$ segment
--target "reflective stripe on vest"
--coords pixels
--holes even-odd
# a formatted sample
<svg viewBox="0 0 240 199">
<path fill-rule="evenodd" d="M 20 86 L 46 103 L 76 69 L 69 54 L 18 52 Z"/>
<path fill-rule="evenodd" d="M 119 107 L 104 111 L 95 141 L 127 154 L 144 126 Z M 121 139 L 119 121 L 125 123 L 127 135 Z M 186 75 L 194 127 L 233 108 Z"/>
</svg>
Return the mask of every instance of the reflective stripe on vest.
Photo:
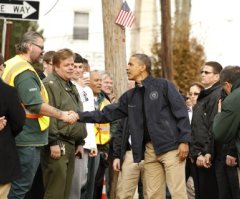
<svg viewBox="0 0 240 199">
<path fill-rule="evenodd" d="M 14 86 L 14 81 L 17 76 L 23 72 L 27 70 L 29 70 L 35 73 L 39 80 L 41 85 L 40 92 L 42 98 L 45 103 L 48 103 L 48 95 L 44 86 L 36 71 L 34 69 L 29 63 L 24 60 L 18 55 L 17 54 L 14 58 L 6 62 L 7 67 L 6 67 L 2 76 L 2 79 L 8 84 L 12 86 Z M 38 121 L 41 131 L 44 131 L 49 127 L 50 119 L 49 117 L 29 112 L 23 105 L 26 115 L 27 118 L 34 119 L 38 119 Z M 12 60 L 14 60 L 14 63 L 12 63 Z"/>
<path fill-rule="evenodd" d="M 96 144 L 104 145 L 105 144 L 109 142 L 111 137 L 110 130 L 110 124 L 108 123 L 101 124 L 95 123 L 94 125 L 94 129 L 96 140 Z M 101 103 L 99 107 L 100 107 L 100 111 L 101 110 L 107 105 L 111 103 L 105 98 Z"/>
</svg>

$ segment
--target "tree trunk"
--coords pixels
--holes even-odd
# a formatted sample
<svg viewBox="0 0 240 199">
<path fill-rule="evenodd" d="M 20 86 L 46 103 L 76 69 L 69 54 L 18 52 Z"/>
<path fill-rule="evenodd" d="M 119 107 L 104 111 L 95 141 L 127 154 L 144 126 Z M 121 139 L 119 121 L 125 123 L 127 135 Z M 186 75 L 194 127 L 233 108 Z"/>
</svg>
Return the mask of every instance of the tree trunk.
<svg viewBox="0 0 240 199">
<path fill-rule="evenodd" d="M 162 24 L 161 47 L 161 56 L 162 61 L 163 77 L 164 77 L 171 81 L 173 80 L 172 63 L 173 63 L 172 58 L 172 48 L 171 29 L 171 9 L 170 0 L 162 0 L 160 1 L 161 5 L 161 12 Z"/>
<path fill-rule="evenodd" d="M 126 65 L 127 67 L 126 60 L 126 52 L 125 35 L 125 31 L 119 26 L 115 24 L 115 20 L 117 15 L 121 8 L 122 4 L 122 0 L 102 0 L 103 25 L 104 37 L 105 64 L 105 70 L 112 74 L 114 78 L 114 92 L 117 98 L 127 89 L 127 84 Z"/>
<path fill-rule="evenodd" d="M 175 41 L 184 43 L 189 41 L 190 24 L 189 20 L 190 16 L 191 2 L 191 0 L 175 0 L 175 18 L 174 31 L 174 35 L 173 37 Z"/>
</svg>

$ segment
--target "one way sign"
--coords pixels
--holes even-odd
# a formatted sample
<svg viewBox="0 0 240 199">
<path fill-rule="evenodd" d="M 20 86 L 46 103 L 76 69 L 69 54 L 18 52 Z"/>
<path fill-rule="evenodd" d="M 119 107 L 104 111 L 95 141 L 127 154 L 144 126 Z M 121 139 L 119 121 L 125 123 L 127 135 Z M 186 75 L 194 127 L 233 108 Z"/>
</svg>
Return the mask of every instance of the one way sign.
<svg viewBox="0 0 240 199">
<path fill-rule="evenodd" d="M 0 18 L 7 18 L 23 20 L 38 20 L 39 16 L 39 2 L 37 1 L 22 1 L 0 0 Z"/>
</svg>

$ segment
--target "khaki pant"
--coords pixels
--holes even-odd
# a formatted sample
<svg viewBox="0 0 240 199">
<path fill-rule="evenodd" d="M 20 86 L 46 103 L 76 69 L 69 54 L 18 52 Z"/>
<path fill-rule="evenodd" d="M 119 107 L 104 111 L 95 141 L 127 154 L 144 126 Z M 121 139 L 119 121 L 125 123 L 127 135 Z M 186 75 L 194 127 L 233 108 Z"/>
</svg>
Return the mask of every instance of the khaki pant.
<svg viewBox="0 0 240 199">
<path fill-rule="evenodd" d="M 143 162 L 139 163 L 135 163 L 133 162 L 133 158 L 132 151 L 126 151 L 125 159 L 124 160 L 122 166 L 122 171 L 119 173 L 117 186 L 116 197 L 118 199 L 132 199 L 134 196 L 136 189 L 137 188 L 140 175 L 141 174 L 143 174 Z M 143 188 L 145 191 L 145 184 L 143 179 Z M 145 198 L 147 199 L 148 198 L 144 197 Z"/>
<path fill-rule="evenodd" d="M 180 162 L 179 157 L 177 155 L 177 150 L 173 150 L 158 156 L 155 154 L 152 143 L 148 143 L 146 146 L 144 164 L 144 176 L 146 184 L 147 198 L 150 199 L 166 199 L 166 182 L 172 199 L 187 199 L 186 185 L 185 178 L 185 161 Z"/>
<path fill-rule="evenodd" d="M 2 184 L 4 185 L 0 184 L 0 199 L 7 199 L 7 197 L 11 187 L 11 183 L 7 183 L 9 184 Z"/>
</svg>

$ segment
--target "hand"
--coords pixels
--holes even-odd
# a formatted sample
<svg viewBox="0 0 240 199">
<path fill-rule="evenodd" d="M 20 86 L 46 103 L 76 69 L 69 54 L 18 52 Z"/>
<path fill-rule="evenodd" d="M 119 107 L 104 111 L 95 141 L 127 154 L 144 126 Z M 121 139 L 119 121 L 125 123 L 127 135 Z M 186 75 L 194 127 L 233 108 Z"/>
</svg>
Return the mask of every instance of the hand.
<svg viewBox="0 0 240 199">
<path fill-rule="evenodd" d="M 203 167 L 203 165 L 205 161 L 205 157 L 202 155 L 201 155 L 197 157 L 196 164 L 198 167 Z"/>
<path fill-rule="evenodd" d="M 205 160 L 203 166 L 206 168 L 210 168 L 211 166 L 211 154 L 207 153 L 208 154 L 205 154 L 204 158 L 205 156 Z"/>
<path fill-rule="evenodd" d="M 226 158 L 226 164 L 231 167 L 233 167 L 237 165 L 237 158 L 229 155 L 227 155 Z"/>
<path fill-rule="evenodd" d="M 222 106 L 222 101 L 223 100 L 219 99 L 218 104 L 218 111 L 220 114 Z"/>
<path fill-rule="evenodd" d="M 61 157 L 61 151 L 59 145 L 52 145 L 54 146 L 50 146 L 50 150 L 51 154 L 50 152 L 50 157 L 57 160 L 58 159 Z"/>
<path fill-rule="evenodd" d="M 75 152 L 75 156 L 79 158 L 80 159 L 82 159 L 83 154 L 84 150 L 82 145 L 78 145 Z"/>
<path fill-rule="evenodd" d="M 83 87 L 88 86 L 90 86 L 90 78 L 89 77 L 83 78 L 82 84 L 83 82 Z"/>
<path fill-rule="evenodd" d="M 6 121 L 5 116 L 1 116 L 3 117 L 0 117 L 0 130 L 1 130 L 6 126 L 7 120 Z"/>
<path fill-rule="evenodd" d="M 117 159 L 114 159 L 113 163 L 113 167 L 114 171 L 120 171 L 121 167 L 120 169 L 120 159 L 116 158 Z"/>
<path fill-rule="evenodd" d="M 73 111 L 62 111 L 62 113 L 60 119 L 64 122 L 68 123 L 69 124 L 74 124 L 79 118 L 78 114 Z"/>
<path fill-rule="evenodd" d="M 93 157 L 97 156 L 98 151 L 97 148 L 92 148 L 91 150 L 90 148 L 89 157 Z"/>
<path fill-rule="evenodd" d="M 177 156 L 179 156 L 180 161 L 184 161 L 187 157 L 189 152 L 189 147 L 188 143 L 183 143 L 179 144 Z"/>
</svg>

